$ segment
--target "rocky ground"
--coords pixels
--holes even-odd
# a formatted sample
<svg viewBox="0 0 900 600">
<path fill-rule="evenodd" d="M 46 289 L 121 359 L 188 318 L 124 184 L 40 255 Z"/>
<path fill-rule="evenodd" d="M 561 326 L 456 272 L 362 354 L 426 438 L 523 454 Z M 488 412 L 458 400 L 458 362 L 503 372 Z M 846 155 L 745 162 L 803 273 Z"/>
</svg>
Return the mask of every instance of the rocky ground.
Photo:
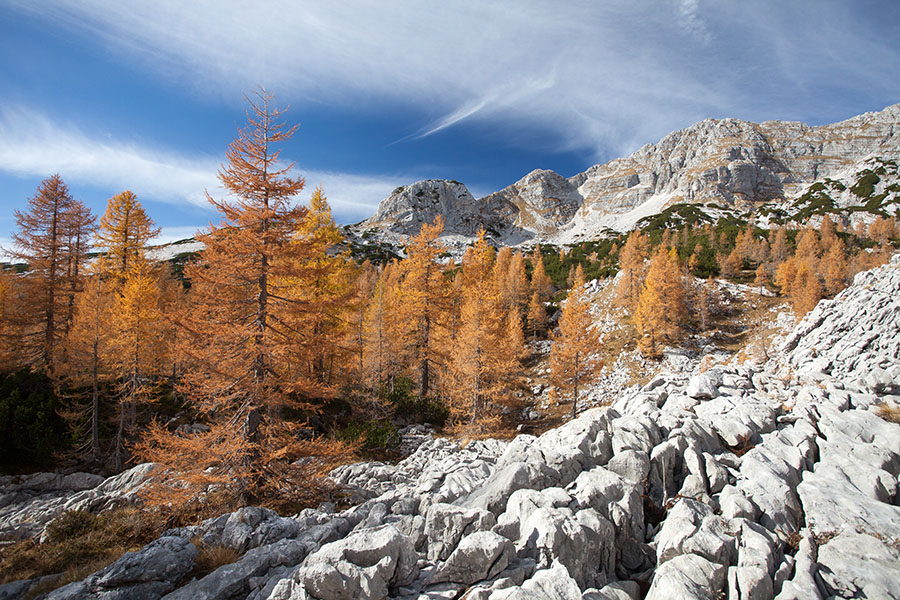
<svg viewBox="0 0 900 600">
<path fill-rule="evenodd" d="M 384 598 L 497 600 L 504 599 L 749 599 L 900 598 L 900 426 L 881 419 L 873 407 L 900 403 L 900 256 L 890 264 L 857 276 L 854 285 L 809 313 L 765 363 L 720 365 L 703 371 L 661 373 L 640 389 L 631 389 L 607 408 L 596 408 L 538 437 L 522 434 L 510 442 L 474 441 L 464 446 L 450 440 L 430 438 L 400 464 L 362 463 L 339 468 L 332 475 L 366 500 L 338 513 L 326 506 L 286 518 L 261 508 L 246 508 L 189 528 L 177 529 L 83 580 L 50 593 L 48 599 L 167 599 L 244 598 L 255 600 Z M 198 550 L 191 541 L 200 538 L 204 544 L 232 546 L 241 559 L 184 584 Z M 0 527 L 23 513 L 3 497 Z M 0 598 L 15 597 L 28 583 L 0 586 Z"/>
</svg>

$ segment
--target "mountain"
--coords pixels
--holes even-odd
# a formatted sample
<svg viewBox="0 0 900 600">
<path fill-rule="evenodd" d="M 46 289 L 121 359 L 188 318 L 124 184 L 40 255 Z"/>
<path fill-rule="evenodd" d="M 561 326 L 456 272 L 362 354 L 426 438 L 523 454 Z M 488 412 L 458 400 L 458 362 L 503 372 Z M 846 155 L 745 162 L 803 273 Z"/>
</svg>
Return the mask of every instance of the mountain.
<svg viewBox="0 0 900 600">
<path fill-rule="evenodd" d="M 811 126 L 799 122 L 767 121 L 759 124 L 735 119 L 708 119 L 666 136 L 656 143 L 646 145 L 628 157 L 616 159 L 567 178 L 548 170 L 535 170 L 507 188 L 475 200 L 462 183 L 430 179 L 398 188 L 379 205 L 376 215 L 352 228 L 358 233 L 367 232 L 400 242 L 438 214 L 445 216 L 447 235 L 470 239 L 481 225 L 499 242 L 512 245 L 530 241 L 567 243 L 596 238 L 608 230 L 628 231 L 640 220 L 677 203 L 708 204 L 742 213 L 766 204 L 777 208 L 800 196 L 809 186 L 830 178 L 841 178 L 867 167 L 864 161 L 877 157 L 892 161 L 900 157 L 900 103 L 874 113 L 867 113 L 831 125 Z"/>
</svg>

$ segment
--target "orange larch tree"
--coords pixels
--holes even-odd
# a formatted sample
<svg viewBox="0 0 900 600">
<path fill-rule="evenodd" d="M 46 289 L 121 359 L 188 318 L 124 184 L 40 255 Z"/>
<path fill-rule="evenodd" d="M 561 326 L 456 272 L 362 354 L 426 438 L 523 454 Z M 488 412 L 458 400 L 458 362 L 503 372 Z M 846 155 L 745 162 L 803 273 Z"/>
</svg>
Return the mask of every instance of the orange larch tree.
<svg viewBox="0 0 900 600">
<path fill-rule="evenodd" d="M 28 264 L 29 272 L 27 276 L 29 303 L 16 314 L 20 318 L 19 329 L 22 333 L 18 364 L 41 368 L 53 376 L 57 351 L 64 336 L 70 314 L 68 308 L 78 286 L 80 266 L 86 261 L 87 243 L 94 223 L 82 204 L 73 199 L 66 185 L 57 174 L 42 181 L 36 193 L 29 201 L 29 208 L 26 212 L 14 211 L 18 230 L 12 236 L 14 247 L 11 252 L 13 257 Z"/>
<path fill-rule="evenodd" d="M 128 275 L 133 262 L 142 260 L 147 243 L 158 235 L 160 230 L 149 217 L 133 192 L 126 190 L 115 195 L 108 201 L 106 210 L 100 219 L 96 240 L 97 245 L 106 248 L 110 272 L 123 281 Z"/>
<path fill-rule="evenodd" d="M 616 288 L 616 300 L 618 304 L 626 307 L 631 315 L 635 314 L 646 271 L 645 261 L 649 251 L 649 237 L 637 231 L 633 231 L 628 237 L 619 255 L 620 278 Z"/>
<path fill-rule="evenodd" d="M 199 259 L 184 270 L 190 285 L 190 309 L 183 323 L 185 333 L 180 349 L 186 358 L 182 390 L 210 426 L 210 432 L 185 438 L 167 434 L 161 426 L 151 427 L 139 449 L 143 458 L 162 462 L 172 479 L 161 482 L 170 495 L 185 495 L 178 482 L 188 482 L 193 493 L 212 483 L 222 483 L 236 502 L 248 503 L 282 485 L 293 488 L 309 474 L 291 461 L 301 450 L 289 423 L 277 417 L 285 405 L 300 411 L 312 409 L 308 398 L 296 392 L 307 388 L 309 381 L 296 381 L 297 372 L 278 360 L 290 354 L 293 333 L 281 317 L 297 299 L 290 297 L 295 266 L 315 255 L 319 248 L 294 238 L 308 214 L 308 208 L 296 205 L 294 198 L 304 187 L 304 179 L 289 175 L 293 165 L 279 166 L 277 144 L 291 137 L 296 128 L 280 122 L 281 111 L 274 108 L 272 96 L 263 89 L 248 104 L 248 124 L 230 145 L 219 177 L 230 196 L 224 200 L 207 197 L 224 221 L 197 237 L 206 246 Z M 222 456 L 210 454 L 218 448 Z"/>
<path fill-rule="evenodd" d="M 470 425 L 475 427 L 484 416 L 489 402 L 503 400 L 506 390 L 502 371 L 506 366 L 503 340 L 505 331 L 503 315 L 500 309 L 500 296 L 495 284 L 494 272 L 495 252 L 485 239 L 482 229 L 474 246 L 469 248 L 463 257 L 462 270 L 458 276 L 462 278 L 460 317 L 460 326 L 452 352 L 452 367 L 454 378 L 454 401 L 450 408 L 459 421 L 467 417 Z"/>
<path fill-rule="evenodd" d="M 573 283 L 561 312 L 559 323 L 559 332 L 553 335 L 550 360 L 550 377 L 553 384 L 563 393 L 571 393 L 572 403 L 572 419 L 578 415 L 580 389 L 592 382 L 604 366 L 599 354 L 599 333 L 593 326 L 593 320 L 591 316 L 591 301 L 584 288 L 584 275 L 579 264 L 579 268 L 575 273 Z"/>
<path fill-rule="evenodd" d="M 529 258 L 533 268 L 531 278 L 531 290 L 532 294 L 537 293 L 540 302 L 546 302 L 550 297 L 552 293 L 553 287 L 551 279 L 546 273 L 541 250 L 538 244 Z"/>
<path fill-rule="evenodd" d="M 651 356 L 659 356 L 661 344 L 674 342 L 680 339 L 687 314 L 684 287 L 677 252 L 674 248 L 668 250 L 661 246 L 651 259 L 647 274 L 634 317 L 635 325 L 639 335 L 638 346 L 643 354 Z"/>
<path fill-rule="evenodd" d="M 402 262 L 404 274 L 400 292 L 403 299 L 403 321 L 412 329 L 408 337 L 410 358 L 414 370 L 417 374 L 419 383 L 419 397 L 429 397 L 435 376 L 440 370 L 446 359 L 445 349 L 447 345 L 447 313 L 449 309 L 449 288 L 440 259 L 446 248 L 439 239 L 444 227 L 443 217 L 438 216 L 432 224 L 426 224 L 421 227 L 419 234 L 412 238 L 407 248 L 408 259 Z"/>
</svg>

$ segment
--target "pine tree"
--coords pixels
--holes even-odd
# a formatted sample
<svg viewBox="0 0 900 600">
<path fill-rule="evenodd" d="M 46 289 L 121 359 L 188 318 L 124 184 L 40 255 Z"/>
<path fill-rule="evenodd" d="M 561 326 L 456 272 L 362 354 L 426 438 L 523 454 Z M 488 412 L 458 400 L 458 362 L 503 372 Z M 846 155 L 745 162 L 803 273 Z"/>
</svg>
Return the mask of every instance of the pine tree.
<svg viewBox="0 0 900 600">
<path fill-rule="evenodd" d="M 106 248 L 110 263 L 110 269 L 122 282 L 127 276 L 134 261 L 142 260 L 147 243 L 158 235 L 160 230 L 149 217 L 133 192 L 126 190 L 115 195 L 109 199 L 105 213 L 101 217 L 97 234 L 97 244 Z"/>
<path fill-rule="evenodd" d="M 577 417 L 580 390 L 591 383 L 603 367 L 598 351 L 600 343 L 599 334 L 593 326 L 590 309 L 591 303 L 582 285 L 574 285 L 570 290 L 562 310 L 559 322 L 559 332 L 553 336 L 550 361 L 550 375 L 552 383 L 560 390 L 570 391 L 572 399 L 572 418 Z"/>
<path fill-rule="evenodd" d="M 664 247 L 660 247 L 651 259 L 643 289 L 640 295 L 634 318 L 639 337 L 638 344 L 642 353 L 651 356 L 660 356 L 660 344 L 672 343 L 680 339 L 683 331 L 682 327 L 687 313 L 685 301 L 685 295 L 677 253 L 674 248 L 667 251 Z"/>
</svg>

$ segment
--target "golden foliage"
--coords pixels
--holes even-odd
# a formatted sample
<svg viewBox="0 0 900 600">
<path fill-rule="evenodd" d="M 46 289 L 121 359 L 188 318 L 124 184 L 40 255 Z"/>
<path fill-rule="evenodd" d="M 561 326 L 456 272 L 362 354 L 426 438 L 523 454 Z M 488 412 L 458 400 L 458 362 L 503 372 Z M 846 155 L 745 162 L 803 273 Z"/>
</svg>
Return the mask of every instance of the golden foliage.
<svg viewBox="0 0 900 600">
<path fill-rule="evenodd" d="M 603 366 L 599 353 L 600 345 L 599 333 L 592 326 L 591 303 L 583 287 L 584 281 L 584 273 L 575 275 L 576 280 L 568 295 L 559 320 L 559 332 L 553 336 L 550 360 L 550 377 L 553 384 L 563 393 L 571 391 L 572 405 L 572 419 L 577 416 L 580 389 L 591 382 L 599 373 Z"/>
<path fill-rule="evenodd" d="M 621 274 L 616 290 L 616 302 L 620 305 L 626 307 L 632 316 L 636 313 L 646 271 L 645 261 L 649 251 L 649 236 L 636 231 L 630 234 L 619 256 L 620 270 Z"/>
<path fill-rule="evenodd" d="M 634 320 L 639 337 L 638 345 L 643 355 L 660 356 L 662 344 L 672 343 L 680 339 L 683 334 L 683 326 L 687 316 L 686 297 L 676 250 L 660 246 L 650 262 L 643 288 L 640 294 Z"/>
</svg>

